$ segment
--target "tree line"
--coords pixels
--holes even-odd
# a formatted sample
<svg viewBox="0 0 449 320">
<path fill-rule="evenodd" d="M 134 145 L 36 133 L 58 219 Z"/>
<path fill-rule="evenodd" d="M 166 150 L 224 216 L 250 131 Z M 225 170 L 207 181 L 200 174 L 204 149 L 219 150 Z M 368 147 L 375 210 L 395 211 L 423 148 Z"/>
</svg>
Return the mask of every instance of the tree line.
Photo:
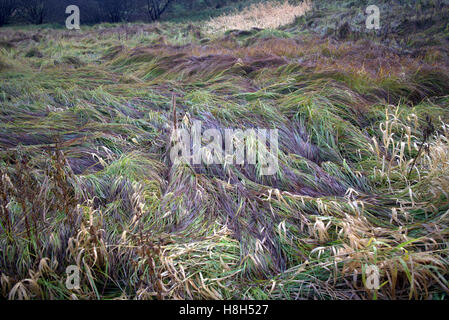
<svg viewBox="0 0 449 320">
<path fill-rule="evenodd" d="M 62 23 L 66 20 L 65 8 L 70 5 L 76 5 L 80 8 L 81 16 L 81 22 L 87 24 L 92 24 L 104 22 L 116 23 L 121 22 L 138 21 L 147 21 L 152 22 L 160 19 L 167 11 L 186 10 L 195 11 L 195 10 L 219 8 L 230 3 L 244 1 L 242 0 L 0 0 L 0 26 L 10 23 L 17 23 L 21 24 L 26 23 L 32 24 L 55 23 Z"/>
</svg>

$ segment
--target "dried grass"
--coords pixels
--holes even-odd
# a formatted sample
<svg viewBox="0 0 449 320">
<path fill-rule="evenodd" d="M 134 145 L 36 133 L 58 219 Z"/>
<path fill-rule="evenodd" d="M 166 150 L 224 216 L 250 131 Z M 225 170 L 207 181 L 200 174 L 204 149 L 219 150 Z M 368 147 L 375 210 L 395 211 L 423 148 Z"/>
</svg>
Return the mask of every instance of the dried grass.
<svg viewBox="0 0 449 320">
<path fill-rule="evenodd" d="M 294 22 L 296 18 L 303 15 L 311 9 L 311 2 L 307 0 L 298 5 L 293 5 L 286 1 L 283 3 L 277 3 L 273 2 L 253 4 L 240 12 L 236 12 L 232 14 L 225 15 L 215 18 L 208 22 L 206 26 L 212 31 L 240 30 L 250 30 L 254 28 L 267 29 L 269 28 L 274 29 Z"/>
</svg>

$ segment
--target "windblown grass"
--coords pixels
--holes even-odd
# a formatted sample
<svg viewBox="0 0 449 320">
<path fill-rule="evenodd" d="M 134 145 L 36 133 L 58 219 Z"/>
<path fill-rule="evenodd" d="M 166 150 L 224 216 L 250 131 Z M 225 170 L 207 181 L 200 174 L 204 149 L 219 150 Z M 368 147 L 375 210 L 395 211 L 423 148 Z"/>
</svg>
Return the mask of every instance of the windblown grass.
<svg viewBox="0 0 449 320">
<path fill-rule="evenodd" d="M 446 60 L 430 62 L 368 39 L 343 41 L 290 31 L 253 31 L 249 33 L 199 34 L 192 26 L 169 24 L 96 26 L 73 34 L 63 30 L 27 30 L 1 29 L 0 38 L 13 45 L 0 49 L 0 296 L 9 299 L 444 299 L 448 297 L 449 151 L 449 84 Z M 272 177 L 260 176 L 257 165 L 203 166 L 170 163 L 168 156 L 174 122 L 172 96 L 177 97 L 176 126 L 190 128 L 194 120 L 202 120 L 203 130 L 258 127 L 279 129 L 279 171 Z M 366 289 L 364 272 L 370 264 L 380 268 L 380 290 Z M 81 268 L 80 289 L 67 290 L 65 269 L 72 264 Z"/>
</svg>

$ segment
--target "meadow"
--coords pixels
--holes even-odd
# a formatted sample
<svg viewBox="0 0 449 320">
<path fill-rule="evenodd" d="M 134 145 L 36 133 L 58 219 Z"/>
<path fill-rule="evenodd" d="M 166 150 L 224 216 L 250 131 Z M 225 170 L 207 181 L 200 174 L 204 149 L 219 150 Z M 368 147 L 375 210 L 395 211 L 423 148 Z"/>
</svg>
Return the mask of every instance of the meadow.
<svg viewBox="0 0 449 320">
<path fill-rule="evenodd" d="M 228 14 L 207 21 L 105 24 L 82 27 L 81 31 L 45 26 L 9 26 L 0 29 L 0 297 L 7 299 L 448 299 L 449 289 L 449 21 L 449 4 L 444 3 L 439 11 L 425 6 L 403 9 L 409 5 L 380 0 L 382 10 L 392 5 L 379 30 L 364 30 L 364 1 L 336 3 L 317 1 L 307 4 L 280 23 L 282 13 L 272 14 L 277 20 L 251 26 Z M 249 128 L 275 128 L 279 130 L 279 171 L 273 176 L 261 176 L 257 165 L 205 166 L 173 165 L 169 158 L 172 127 L 189 128 L 194 120 L 201 120 L 204 129 Z M 66 289 L 66 268 L 73 264 L 81 269 L 80 289 Z M 368 289 L 365 270 L 376 265 L 380 274 L 379 289 Z"/>
</svg>

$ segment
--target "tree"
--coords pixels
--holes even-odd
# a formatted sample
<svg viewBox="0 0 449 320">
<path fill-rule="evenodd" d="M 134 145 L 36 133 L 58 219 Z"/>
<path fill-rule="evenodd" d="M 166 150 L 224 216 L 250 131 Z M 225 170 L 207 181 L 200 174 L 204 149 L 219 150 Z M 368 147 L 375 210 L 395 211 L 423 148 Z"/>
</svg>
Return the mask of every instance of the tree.
<svg viewBox="0 0 449 320">
<path fill-rule="evenodd" d="M 17 1 L 15 0 L 0 0 L 0 26 L 1 26 L 7 23 L 9 19 L 13 14 L 17 7 Z"/>
<path fill-rule="evenodd" d="M 50 0 L 16 0 L 16 2 L 19 2 L 19 8 L 18 10 L 21 16 L 28 22 L 32 24 L 43 24 L 46 17 L 49 11 L 50 4 Z"/>
<path fill-rule="evenodd" d="M 100 9 L 103 13 L 103 15 L 107 22 L 116 23 L 128 20 L 135 8 L 135 1 L 127 0 L 97 0 Z"/>
<path fill-rule="evenodd" d="M 84 0 L 82 1 L 78 0 L 79 4 L 80 11 L 82 12 L 81 17 L 82 24 L 83 23 L 97 23 L 102 22 L 103 16 L 102 12 L 97 1 L 88 0 Z M 68 0 L 72 3 L 74 1 L 72 0 Z"/>
<path fill-rule="evenodd" d="M 172 1 L 173 0 L 146 0 L 146 6 L 148 14 L 149 17 L 151 21 L 155 21 L 159 19 L 160 17 L 164 12 Z"/>
</svg>

